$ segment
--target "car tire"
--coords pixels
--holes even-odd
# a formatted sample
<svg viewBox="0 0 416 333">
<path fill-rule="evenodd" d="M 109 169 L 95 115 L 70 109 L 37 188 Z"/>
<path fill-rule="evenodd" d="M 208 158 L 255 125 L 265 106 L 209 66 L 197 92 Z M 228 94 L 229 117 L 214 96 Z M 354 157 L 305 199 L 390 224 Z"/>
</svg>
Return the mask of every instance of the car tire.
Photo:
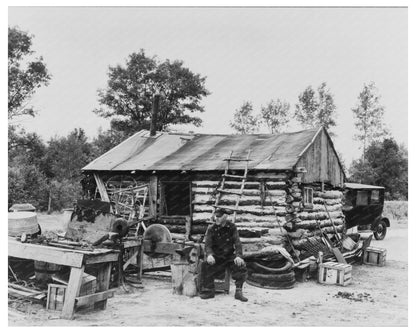
<svg viewBox="0 0 416 333">
<path fill-rule="evenodd" d="M 272 285 L 268 285 L 263 283 L 256 282 L 251 280 L 246 280 L 247 284 L 253 286 L 266 289 L 271 289 L 275 290 L 282 289 L 292 289 L 294 286 L 296 281 L 285 282 L 281 282 L 277 284 Z"/>
<path fill-rule="evenodd" d="M 295 279 L 295 274 L 293 270 L 292 272 L 281 274 L 269 274 L 253 273 L 249 276 L 250 280 L 252 280 L 256 282 L 287 282 L 291 281 Z"/>
<path fill-rule="evenodd" d="M 257 262 L 251 262 L 250 264 L 250 268 L 257 273 L 272 274 L 276 274 L 289 273 L 293 266 L 293 264 L 289 261 L 287 261 L 284 266 L 277 268 L 271 267 L 264 265 L 261 264 Z"/>
<path fill-rule="evenodd" d="M 387 230 L 387 226 L 385 222 L 381 220 L 375 224 L 373 231 L 374 236 L 376 240 L 382 240 L 385 238 Z"/>
</svg>

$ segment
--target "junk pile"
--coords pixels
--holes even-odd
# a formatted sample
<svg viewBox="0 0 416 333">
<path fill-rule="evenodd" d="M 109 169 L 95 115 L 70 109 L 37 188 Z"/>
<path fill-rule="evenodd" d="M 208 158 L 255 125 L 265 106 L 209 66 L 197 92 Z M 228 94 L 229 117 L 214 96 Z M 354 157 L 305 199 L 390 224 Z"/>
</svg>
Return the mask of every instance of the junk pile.
<svg viewBox="0 0 416 333">
<path fill-rule="evenodd" d="M 268 246 L 257 252 L 247 253 L 244 256 L 248 271 L 247 283 L 254 286 L 269 289 L 288 289 L 293 288 L 296 282 L 294 268 L 294 263 L 290 255 L 283 247 L 276 245 L 272 246 Z"/>
</svg>

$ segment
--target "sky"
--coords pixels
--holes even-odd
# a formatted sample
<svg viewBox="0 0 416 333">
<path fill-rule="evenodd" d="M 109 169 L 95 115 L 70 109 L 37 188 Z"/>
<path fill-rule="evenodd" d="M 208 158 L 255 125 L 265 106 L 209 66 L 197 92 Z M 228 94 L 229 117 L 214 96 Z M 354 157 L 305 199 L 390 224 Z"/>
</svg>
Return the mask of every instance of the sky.
<svg viewBox="0 0 416 333">
<path fill-rule="evenodd" d="M 108 67 L 125 63 L 129 54 L 144 49 L 148 56 L 156 55 L 160 60 L 182 59 L 186 67 L 206 77 L 206 86 L 211 94 L 201 102 L 206 111 L 200 115 L 203 121 L 203 127 L 179 126 L 176 130 L 206 133 L 233 133 L 229 123 L 236 109 L 246 101 L 251 101 L 256 112 L 271 99 L 279 98 L 289 102 L 293 112 L 299 94 L 310 84 L 315 90 L 322 82 L 326 82 L 334 96 L 337 114 L 334 140 L 336 149 L 348 165 L 361 154 L 359 142 L 352 140 L 355 133 L 352 109 L 357 104 L 357 98 L 365 83 L 374 81 L 381 96 L 381 104 L 385 106 L 385 123 L 398 143 L 408 144 L 408 12 L 406 8 L 158 8 L 120 7 L 8 7 L 9 26 L 15 26 L 34 35 L 33 48 L 37 55 L 42 55 L 52 76 L 50 84 L 38 90 L 30 103 L 39 111 L 35 118 L 25 117 L 16 121 L 29 131 L 35 131 L 47 140 L 55 135 L 66 135 L 75 128 L 82 127 L 90 138 L 97 136 L 98 128 L 109 129 L 109 120 L 98 117 L 91 111 L 99 106 L 96 90 L 106 88 Z M 293 120 L 287 130 L 292 131 L 301 129 Z"/>
</svg>

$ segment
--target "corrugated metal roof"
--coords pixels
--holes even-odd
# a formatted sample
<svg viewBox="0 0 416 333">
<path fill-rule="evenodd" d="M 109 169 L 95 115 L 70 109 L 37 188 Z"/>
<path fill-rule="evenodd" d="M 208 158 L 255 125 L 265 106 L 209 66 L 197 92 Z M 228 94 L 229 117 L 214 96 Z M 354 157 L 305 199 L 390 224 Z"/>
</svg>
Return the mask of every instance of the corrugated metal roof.
<svg viewBox="0 0 416 333">
<path fill-rule="evenodd" d="M 249 149 L 251 150 L 249 168 L 256 170 L 288 170 L 293 168 L 302 153 L 320 129 L 312 129 L 293 133 L 271 134 L 227 135 L 196 134 L 158 133 L 153 137 L 149 137 L 149 132 L 144 130 L 137 133 L 84 167 L 83 170 L 109 171 L 154 170 L 194 170 L 199 171 L 220 170 L 224 169 L 224 159 L 229 157 L 231 151 L 233 151 L 233 157 L 245 158 Z M 232 162 L 231 169 L 243 169 L 245 162 Z"/>
</svg>

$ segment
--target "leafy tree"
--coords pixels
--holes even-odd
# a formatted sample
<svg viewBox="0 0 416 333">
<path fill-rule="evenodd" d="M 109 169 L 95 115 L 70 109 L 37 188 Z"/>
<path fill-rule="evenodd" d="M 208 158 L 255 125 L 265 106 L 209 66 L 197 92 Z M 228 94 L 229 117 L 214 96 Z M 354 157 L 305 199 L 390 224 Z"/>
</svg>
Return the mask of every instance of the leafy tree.
<svg viewBox="0 0 416 333">
<path fill-rule="evenodd" d="M 280 133 L 285 126 L 286 126 L 289 121 L 289 114 L 290 104 L 284 101 L 278 100 L 271 100 L 265 107 L 261 106 L 261 116 L 263 121 L 266 125 L 272 134 L 276 133 Z"/>
<path fill-rule="evenodd" d="M 230 122 L 230 126 L 234 129 L 240 134 L 249 134 L 258 131 L 259 125 L 259 121 L 258 116 L 253 115 L 253 106 L 251 102 L 244 102 L 242 106 L 234 111 L 233 121 Z"/>
<path fill-rule="evenodd" d="M 379 142 L 373 141 L 365 152 L 365 158 L 353 161 L 349 171 L 351 175 L 350 178 L 351 181 L 383 186 L 386 188 L 386 199 L 391 200 L 404 199 L 408 199 L 408 164 L 407 149 L 403 146 L 399 146 L 393 138 L 389 138 Z"/>
<path fill-rule="evenodd" d="M 17 116 L 26 115 L 35 116 L 34 108 L 28 105 L 29 101 L 37 89 L 43 85 L 47 85 L 50 79 L 50 76 L 42 57 L 29 59 L 34 53 L 31 49 L 33 36 L 25 32 L 20 30 L 16 27 L 10 28 L 9 26 L 8 31 L 8 118 L 11 119 Z"/>
<path fill-rule="evenodd" d="M 173 61 L 167 60 L 161 62 L 155 57 L 147 57 L 143 48 L 140 52 L 129 55 L 125 66 L 109 67 L 108 88 L 98 91 L 99 102 L 103 106 L 93 111 L 103 118 L 111 118 L 111 125 L 113 129 L 124 132 L 128 135 L 140 130 L 150 128 L 153 97 L 156 93 L 161 95 L 157 126 L 157 130 L 166 130 L 170 124 L 193 124 L 197 126 L 201 125 L 202 119 L 192 115 L 196 112 L 203 112 L 204 108 L 200 103 L 203 97 L 210 95 L 205 86 L 206 78 L 194 73 L 189 69 L 183 66 L 183 61 L 177 60 Z"/>
<path fill-rule="evenodd" d="M 97 137 L 94 138 L 92 144 L 94 158 L 98 157 L 105 153 L 120 143 L 128 137 L 122 132 L 111 129 L 104 131 L 100 128 L 99 128 Z"/>
<path fill-rule="evenodd" d="M 384 108 L 380 103 L 380 96 L 379 96 L 374 82 L 370 82 L 369 84 L 365 84 L 363 89 L 358 96 L 357 106 L 352 109 L 354 116 L 356 129 L 360 132 L 353 137 L 358 141 L 363 143 L 363 152 L 365 152 L 367 145 L 372 143 L 374 141 L 380 139 L 387 134 L 387 131 L 384 124 L 383 124 Z"/>
<path fill-rule="evenodd" d="M 46 176 L 42 173 L 36 165 L 28 164 L 23 164 L 10 167 L 8 171 L 8 203 L 9 207 L 15 203 L 31 203 L 38 209 L 43 210 L 47 210 L 48 194 L 48 185 Z"/>
<path fill-rule="evenodd" d="M 48 175 L 49 178 L 53 178 L 59 180 L 68 179 L 74 181 L 79 181 L 81 174 L 81 168 L 90 162 L 93 156 L 93 151 L 91 143 L 89 143 L 87 138 L 83 129 L 79 128 L 80 129 L 75 129 L 66 137 L 54 138 L 49 141 L 45 158 L 51 169 L 51 174 Z"/>
<path fill-rule="evenodd" d="M 295 106 L 295 117 L 301 124 L 305 128 L 313 128 L 323 126 L 330 132 L 330 129 L 336 125 L 335 118 L 334 120 L 336 107 L 334 103 L 333 95 L 327 87 L 327 85 L 324 81 L 318 88 L 316 93 L 310 85 L 298 96 L 298 102 Z"/>
</svg>

